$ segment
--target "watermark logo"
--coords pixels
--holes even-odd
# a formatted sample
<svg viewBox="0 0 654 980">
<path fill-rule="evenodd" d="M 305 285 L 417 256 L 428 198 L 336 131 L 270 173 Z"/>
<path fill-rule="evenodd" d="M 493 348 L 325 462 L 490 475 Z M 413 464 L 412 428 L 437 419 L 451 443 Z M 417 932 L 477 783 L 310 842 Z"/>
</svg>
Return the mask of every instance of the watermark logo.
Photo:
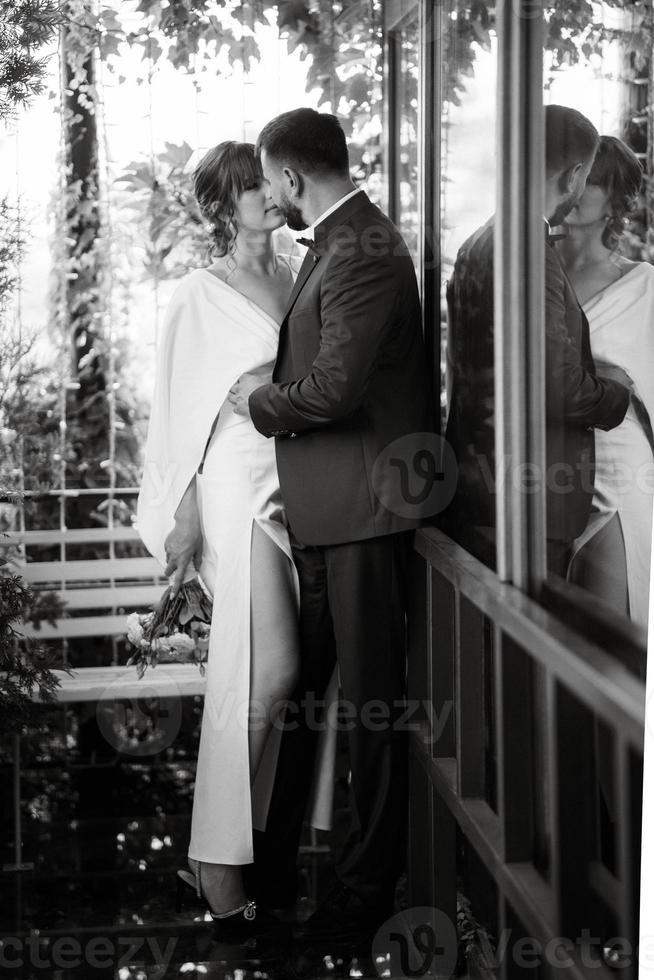
<svg viewBox="0 0 654 980">
<path fill-rule="evenodd" d="M 438 434 L 427 432 L 409 433 L 390 443 L 376 459 L 371 476 L 374 491 L 378 499 L 389 512 L 401 517 L 411 519 L 421 519 L 434 516 L 442 511 L 449 505 L 456 491 L 458 476 L 458 469 L 455 454 L 451 446 Z"/>
<path fill-rule="evenodd" d="M 0 940 L 0 974 L 8 974 L 9 970 L 16 971 L 12 976 L 27 975 L 34 976 L 37 970 L 39 976 L 60 977 L 83 968 L 85 979 L 90 980 L 94 976 L 106 977 L 111 970 L 111 977 L 128 978 L 147 975 L 150 980 L 160 980 L 169 975 L 169 967 L 178 943 L 177 938 L 163 938 L 155 936 L 122 936 L 118 938 L 99 935 L 88 937 L 84 942 L 75 936 L 46 937 L 33 930 L 27 937 L 7 936 Z M 142 968 L 136 967 L 134 963 L 145 963 Z"/>
<path fill-rule="evenodd" d="M 448 977 L 453 974 L 458 954 L 458 943 L 455 925 L 441 910 L 431 907 L 416 907 L 402 911 L 385 922 L 373 938 L 372 953 L 378 976 L 391 976 L 396 980 L 410 980 L 426 977 Z"/>
<path fill-rule="evenodd" d="M 165 681 L 165 697 L 161 693 L 162 685 L 153 681 L 139 680 L 138 695 L 126 695 L 123 681 L 119 678 L 105 689 L 97 704 L 96 714 L 98 726 L 103 736 L 112 747 L 121 754 L 139 757 L 154 755 L 170 747 L 176 739 L 182 725 L 182 699 L 173 675 L 157 668 L 157 682 Z"/>
</svg>

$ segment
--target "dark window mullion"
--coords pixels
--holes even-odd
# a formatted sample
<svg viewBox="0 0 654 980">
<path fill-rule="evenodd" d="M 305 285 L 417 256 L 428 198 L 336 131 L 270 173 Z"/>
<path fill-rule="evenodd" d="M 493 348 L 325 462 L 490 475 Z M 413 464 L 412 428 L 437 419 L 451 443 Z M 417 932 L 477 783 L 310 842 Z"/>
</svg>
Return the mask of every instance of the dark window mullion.
<svg viewBox="0 0 654 980">
<path fill-rule="evenodd" d="M 545 533 L 544 488 L 541 481 L 536 493 L 525 493 L 523 486 L 535 465 L 544 477 L 545 460 L 544 345 L 543 117 L 542 100 L 542 16 L 523 17 L 511 4 L 498 5 L 497 20 L 499 43 L 498 76 L 498 178 L 495 238 L 495 366 L 497 525 L 497 566 L 499 577 L 528 592 L 537 588 L 545 577 Z"/>
</svg>

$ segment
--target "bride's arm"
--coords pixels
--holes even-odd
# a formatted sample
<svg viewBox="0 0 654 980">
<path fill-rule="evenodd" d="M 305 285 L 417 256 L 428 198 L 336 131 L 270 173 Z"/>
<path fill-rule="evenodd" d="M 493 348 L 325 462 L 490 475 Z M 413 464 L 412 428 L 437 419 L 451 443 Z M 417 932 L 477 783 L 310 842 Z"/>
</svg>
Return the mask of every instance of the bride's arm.
<svg viewBox="0 0 654 980">
<path fill-rule="evenodd" d="M 175 526 L 166 538 L 164 544 L 167 563 L 164 574 L 170 578 L 174 596 L 179 591 L 189 564 L 193 561 L 195 568 L 199 569 L 202 557 L 202 535 L 196 490 L 196 477 L 194 474 L 175 512 Z"/>
<path fill-rule="evenodd" d="M 178 286 L 168 305 L 158 346 L 155 386 L 151 415 L 145 473 L 156 477 L 154 486 L 148 485 L 148 493 L 143 495 L 140 521 L 148 525 L 149 535 L 146 544 L 164 566 L 164 574 L 169 577 L 174 595 L 178 592 L 188 571 L 199 569 L 202 555 L 202 534 L 197 500 L 196 473 L 203 443 L 202 432 L 204 419 L 199 419 L 196 410 L 202 392 L 211 391 L 211 380 L 207 369 L 213 358 L 208 354 L 197 363 L 197 351 L 205 348 L 197 286 L 191 275 Z M 212 395 L 204 399 L 210 403 Z"/>
</svg>

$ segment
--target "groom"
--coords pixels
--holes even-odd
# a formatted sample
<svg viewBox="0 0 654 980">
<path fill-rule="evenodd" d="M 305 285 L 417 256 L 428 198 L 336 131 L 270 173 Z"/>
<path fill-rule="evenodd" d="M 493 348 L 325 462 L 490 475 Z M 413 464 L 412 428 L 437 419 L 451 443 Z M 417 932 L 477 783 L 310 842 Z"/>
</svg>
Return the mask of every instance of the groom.
<svg viewBox="0 0 654 980">
<path fill-rule="evenodd" d="M 295 898 L 297 850 L 310 789 L 317 734 L 304 709 L 313 698 L 320 701 L 337 662 L 343 699 L 347 705 L 351 809 L 347 840 L 336 862 L 337 882 L 306 926 L 307 935 L 315 937 L 370 929 L 392 913 L 394 888 L 403 863 L 407 760 L 405 742 L 394 726 L 401 714 L 405 673 L 405 565 L 412 534 L 422 516 L 395 493 L 397 455 L 407 454 L 431 422 L 418 290 L 412 260 L 397 229 L 351 180 L 345 136 L 337 117 L 304 108 L 278 115 L 260 133 L 257 149 L 273 201 L 283 212 L 291 229 L 306 230 L 311 240 L 281 325 L 278 354 L 271 385 L 246 375 L 234 387 L 230 396 L 235 411 L 248 415 L 262 434 L 275 437 L 279 476 L 301 588 L 301 668 L 291 719 L 283 738 L 264 842 L 255 859 L 271 907 L 291 904 Z M 397 439 L 398 452 L 385 451 Z"/>
</svg>

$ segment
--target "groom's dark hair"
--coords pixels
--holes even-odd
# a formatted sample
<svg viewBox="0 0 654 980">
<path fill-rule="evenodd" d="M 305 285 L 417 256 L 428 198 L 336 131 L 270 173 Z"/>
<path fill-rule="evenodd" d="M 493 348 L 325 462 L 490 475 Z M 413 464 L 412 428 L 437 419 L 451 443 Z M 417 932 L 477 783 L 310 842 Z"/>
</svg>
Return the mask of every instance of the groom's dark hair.
<svg viewBox="0 0 654 980">
<path fill-rule="evenodd" d="M 564 172 L 579 163 L 585 163 L 593 158 L 599 146 L 599 135 L 593 124 L 581 113 L 573 108 L 557 105 L 546 105 L 545 112 L 546 173 L 548 177 Z"/>
<path fill-rule="evenodd" d="M 256 146 L 257 156 L 265 149 L 267 155 L 279 164 L 291 166 L 299 172 L 309 175 L 315 173 L 349 175 L 349 158 L 345 134 L 337 117 L 331 114 L 318 112 L 309 108 L 298 108 L 281 114 L 266 124 L 258 138 Z"/>
</svg>

